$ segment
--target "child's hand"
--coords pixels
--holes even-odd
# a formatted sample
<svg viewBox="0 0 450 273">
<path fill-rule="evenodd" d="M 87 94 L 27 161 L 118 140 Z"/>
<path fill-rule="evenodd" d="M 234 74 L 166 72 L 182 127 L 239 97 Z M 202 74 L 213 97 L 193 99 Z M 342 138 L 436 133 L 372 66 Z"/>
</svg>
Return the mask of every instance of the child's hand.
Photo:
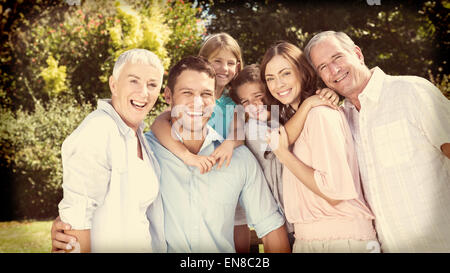
<svg viewBox="0 0 450 273">
<path fill-rule="evenodd" d="M 325 101 L 327 101 L 332 105 L 337 106 L 338 102 L 339 102 L 339 98 L 338 94 L 334 91 L 328 88 L 324 88 L 316 91 L 316 93 L 319 97 L 321 99 Z"/>
<path fill-rule="evenodd" d="M 317 95 L 309 96 L 305 101 L 305 103 L 309 106 L 309 110 L 310 109 L 317 106 L 322 106 L 322 105 L 330 107 L 336 110 L 338 109 L 337 103 L 339 102 L 339 96 L 332 90 L 328 88 L 323 89 L 315 91 Z"/>
<path fill-rule="evenodd" d="M 271 149 L 275 154 L 278 158 L 283 152 L 289 151 L 289 144 L 287 134 L 283 125 L 278 128 L 274 128 L 276 129 L 271 130 L 267 133 L 266 140 L 269 145 Z"/>
<path fill-rule="evenodd" d="M 212 156 L 206 156 L 189 153 L 184 159 L 184 163 L 187 165 L 191 166 L 196 167 L 198 168 L 201 174 L 203 174 L 210 171 L 215 164 L 216 162 L 215 158 Z"/>
<path fill-rule="evenodd" d="M 214 152 L 210 155 L 214 157 L 217 162 L 218 160 L 218 165 L 217 169 L 220 169 L 225 160 L 226 162 L 226 166 L 228 167 L 232 158 L 233 150 L 235 146 L 232 140 L 224 140 L 220 146 L 216 148 Z"/>
<path fill-rule="evenodd" d="M 304 101 L 305 102 L 308 108 L 306 109 L 310 109 L 317 106 L 327 106 L 336 110 L 338 109 L 338 106 L 332 103 L 330 100 L 321 98 L 320 97 L 319 95 L 313 95 L 309 97 Z"/>
</svg>

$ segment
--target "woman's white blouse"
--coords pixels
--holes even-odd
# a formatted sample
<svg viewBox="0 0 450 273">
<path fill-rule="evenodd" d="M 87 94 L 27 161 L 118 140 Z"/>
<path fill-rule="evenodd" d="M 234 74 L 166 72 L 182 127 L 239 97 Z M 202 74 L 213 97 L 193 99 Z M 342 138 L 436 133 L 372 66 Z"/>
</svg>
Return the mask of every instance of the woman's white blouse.
<svg viewBox="0 0 450 273">
<path fill-rule="evenodd" d="M 59 213 L 62 221 L 71 224 L 73 230 L 91 229 L 91 252 L 141 252 L 164 251 L 164 248 L 152 249 L 152 239 L 149 218 L 154 217 L 153 228 L 159 235 L 163 234 L 163 218 L 162 207 L 159 201 L 159 167 L 143 137 L 142 132 L 143 126 L 140 127 L 136 135 L 134 131 L 126 125 L 111 105 L 109 100 L 99 100 L 98 109 L 87 116 L 77 129 L 64 141 L 62 148 L 63 174 L 63 190 L 64 196 L 59 205 Z M 149 211 L 158 197 L 157 205 L 158 213 L 152 216 Z M 142 148 L 143 160 L 137 157 L 138 138 Z M 158 244 L 165 240 L 158 237 Z"/>
</svg>

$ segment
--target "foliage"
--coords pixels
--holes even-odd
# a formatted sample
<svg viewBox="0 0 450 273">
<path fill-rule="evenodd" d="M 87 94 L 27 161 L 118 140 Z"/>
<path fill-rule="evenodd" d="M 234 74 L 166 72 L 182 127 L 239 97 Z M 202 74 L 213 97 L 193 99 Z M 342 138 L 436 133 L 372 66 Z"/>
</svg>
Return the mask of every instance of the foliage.
<svg viewBox="0 0 450 273">
<path fill-rule="evenodd" d="M 165 46 L 170 36 L 171 32 L 170 28 L 164 24 L 164 19 L 161 4 L 155 4 L 138 12 L 130 6 L 116 1 L 117 16 L 113 26 L 108 27 L 113 47 L 108 51 L 116 59 L 120 54 L 129 49 L 136 48 L 145 48 L 150 50 L 160 57 L 166 69 L 168 68 L 170 62 Z"/>
<path fill-rule="evenodd" d="M 200 16 L 203 12 L 202 7 L 193 7 L 190 9 L 186 9 L 186 4 L 182 1 L 167 1 L 170 6 L 165 9 L 166 18 L 168 18 L 167 23 L 173 31 L 170 39 L 166 47 L 170 53 L 172 64 L 174 64 L 187 55 L 197 55 L 203 38 L 207 35 L 204 17 Z"/>
<path fill-rule="evenodd" d="M 36 98 L 46 102 L 49 98 L 47 83 L 43 79 L 43 75 L 49 76 L 47 62 L 48 58 L 54 58 L 60 67 L 66 67 L 66 79 L 62 78 L 63 74 L 51 74 L 52 82 L 67 83 L 56 91 L 65 96 L 68 90 L 75 91 L 69 94 L 75 97 L 81 104 L 81 97 L 94 104 L 98 97 L 106 97 L 110 95 L 107 81 L 112 72 L 114 61 L 124 51 L 136 47 L 149 49 L 160 57 L 166 69 L 170 66 L 171 61 L 178 61 L 183 55 L 192 54 L 203 38 L 204 29 L 201 11 L 191 4 L 180 1 L 148 1 L 144 3 L 137 1 L 102 1 L 82 1 L 80 6 L 70 6 L 62 1 L 57 4 L 45 1 L 36 7 L 23 3 L 30 11 L 39 10 L 39 14 L 29 17 L 22 14 L 13 23 L 15 30 L 2 35 L 6 42 L 0 53 L 1 61 L 0 72 L 6 76 L 0 83 L 0 97 L 2 105 L 16 110 L 20 105 L 28 109 L 33 109 L 33 102 L 29 94 L 29 89 L 34 90 Z"/>
<path fill-rule="evenodd" d="M 51 55 L 47 60 L 48 67 L 43 69 L 39 75 L 44 79 L 45 83 L 44 89 L 47 94 L 51 96 L 58 95 L 62 90 L 67 90 L 66 79 L 67 74 L 66 73 L 66 66 L 58 66 L 58 62 Z"/>
<path fill-rule="evenodd" d="M 437 88 L 441 90 L 441 91 L 447 99 L 450 99 L 450 92 L 449 75 L 439 75 L 435 77 L 430 71 L 429 78 L 432 83 L 437 86 Z"/>
<path fill-rule="evenodd" d="M 1 167 L 9 169 L 12 173 L 13 178 L 11 182 L 14 184 L 13 199 L 18 203 L 14 203 L 15 216 L 19 218 L 33 217 L 37 218 L 48 217 L 56 213 L 56 207 L 61 196 L 60 189 L 62 178 L 62 169 L 60 149 L 63 141 L 94 108 L 88 103 L 80 105 L 74 100 L 63 99 L 56 97 L 49 100 L 46 106 L 36 99 L 35 110 L 32 112 L 20 109 L 14 113 L 9 109 L 5 108 L 0 110 L 0 140 L 2 144 L 1 153 L 4 160 Z"/>
<path fill-rule="evenodd" d="M 205 33 L 203 12 L 192 4 L 181 1 L 140 1 L 134 0 L 115 2 L 109 0 L 91 1 L 81 1 L 81 5 L 70 6 L 64 1 L 48 1 L 44 0 L 11 2 L 0 0 L 0 13 L 3 17 L 0 22 L 2 45 L 0 52 L 0 140 L 2 144 L 0 152 L 0 175 L 5 178 L 0 184 L 0 219 L 47 218 L 57 214 L 57 205 L 61 198 L 62 170 L 60 148 L 63 141 L 93 109 L 98 97 L 110 97 L 108 78 L 112 73 L 114 61 L 125 50 L 137 47 L 151 50 L 161 58 L 166 69 L 174 62 L 187 55 L 195 53 Z M 147 124 L 166 106 L 161 97 L 147 119 Z"/>
<path fill-rule="evenodd" d="M 243 50 L 245 63 L 259 62 L 269 46 L 276 41 L 285 40 L 293 43 L 303 48 L 312 36 L 321 31 L 329 30 L 344 31 L 362 48 L 366 63 L 369 67 L 380 66 L 387 74 L 401 75 L 415 75 L 429 78 L 430 73 L 439 79 L 448 74 L 447 53 L 449 49 L 448 25 L 449 7 L 448 1 L 430 1 L 420 2 L 411 0 L 405 1 L 396 1 L 382 0 L 380 5 L 369 5 L 366 0 L 334 2 L 330 1 L 306 0 L 300 2 L 292 1 L 275 1 L 271 0 L 261 1 L 212 1 L 199 1 L 203 7 L 209 10 L 214 15 L 208 28 L 208 32 L 226 31 L 237 39 Z"/>
</svg>

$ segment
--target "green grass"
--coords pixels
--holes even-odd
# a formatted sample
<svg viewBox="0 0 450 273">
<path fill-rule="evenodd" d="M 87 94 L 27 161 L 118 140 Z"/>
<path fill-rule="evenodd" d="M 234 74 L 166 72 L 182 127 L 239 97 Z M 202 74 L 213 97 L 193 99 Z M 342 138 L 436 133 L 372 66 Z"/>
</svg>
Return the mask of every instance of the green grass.
<svg viewBox="0 0 450 273">
<path fill-rule="evenodd" d="M 15 221 L 10 222 L 0 222 L 0 253 L 47 253 L 51 252 L 51 237 L 50 232 L 52 221 L 25 221 L 21 222 Z M 256 248 L 253 252 L 265 253 L 263 246 L 260 241 L 255 234 L 252 234 L 252 244 L 255 244 L 254 248 Z"/>
<path fill-rule="evenodd" d="M 0 253 L 47 253 L 51 251 L 51 237 L 50 232 L 52 221 L 27 221 L 21 222 L 14 221 L 10 222 L 0 222 Z"/>
</svg>

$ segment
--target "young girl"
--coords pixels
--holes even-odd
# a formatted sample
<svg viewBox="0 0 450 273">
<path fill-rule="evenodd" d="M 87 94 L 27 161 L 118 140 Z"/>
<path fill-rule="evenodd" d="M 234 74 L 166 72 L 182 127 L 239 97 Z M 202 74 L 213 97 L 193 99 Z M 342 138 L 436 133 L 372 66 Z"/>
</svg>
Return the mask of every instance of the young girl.
<svg viewBox="0 0 450 273">
<path fill-rule="evenodd" d="M 285 213 L 288 221 L 294 224 L 295 236 L 293 252 L 367 252 L 377 247 L 376 234 L 372 223 L 374 216 L 364 200 L 360 183 L 357 159 L 350 130 L 343 112 L 327 107 L 315 107 L 308 114 L 302 131 L 291 152 L 289 146 L 287 128 L 282 126 L 270 134 L 269 139 L 272 150 L 284 166 L 283 179 L 283 192 Z M 316 73 L 308 64 L 300 49 L 290 43 L 282 42 L 273 46 L 266 52 L 261 65 L 261 76 L 271 94 L 282 104 L 282 120 L 289 120 L 303 105 L 312 94 L 317 82 Z"/>
<path fill-rule="evenodd" d="M 284 214 L 282 178 L 283 165 L 271 151 L 266 142 L 266 135 L 270 127 L 278 127 L 278 113 L 276 109 L 279 105 L 272 106 L 277 103 L 270 94 L 267 94 L 265 86 L 260 77 L 260 70 L 258 65 L 254 64 L 245 67 L 236 77 L 231 83 L 230 96 L 236 103 L 243 106 L 246 114 L 245 133 L 245 143 L 255 156 L 261 166 L 270 189 L 283 214 Z M 331 107 L 337 109 L 338 96 L 331 90 L 325 90 L 332 100 L 324 100 L 318 95 L 312 96 L 305 100 L 300 109 L 285 125 L 289 130 L 289 139 L 295 140 L 300 134 L 308 112 L 313 107 L 321 105 L 326 105 Z M 286 221 L 286 227 L 289 234 L 289 238 L 292 246 L 293 240 L 293 226 Z"/>
<path fill-rule="evenodd" d="M 171 137 L 170 110 L 157 117 L 151 127 L 151 129 L 162 145 L 184 161 L 185 164 L 199 168 L 200 172 L 203 173 L 210 171 L 217 162 L 220 169 L 223 163 L 228 166 L 230 162 L 234 148 L 245 143 L 237 138 L 238 123 L 237 117 L 234 113 L 235 102 L 228 96 L 228 86 L 231 81 L 242 68 L 243 64 L 241 50 L 236 40 L 226 33 L 219 33 L 211 36 L 202 44 L 199 55 L 205 58 L 211 63 L 214 68 L 216 73 L 215 106 L 208 124 L 220 134 L 225 139 L 210 156 L 203 156 L 194 154 L 188 151 L 186 147 L 177 140 Z M 250 232 L 246 224 L 245 213 L 239 205 L 236 212 L 235 231 L 235 245 L 237 252 L 248 252 L 250 241 Z M 234 125 L 230 125 L 232 120 L 235 120 Z"/>
<path fill-rule="evenodd" d="M 227 139 L 228 133 L 237 129 L 229 127 L 234 117 L 234 110 L 235 104 L 228 95 L 227 86 L 243 66 L 241 50 L 237 42 L 229 35 L 225 33 L 219 33 L 210 36 L 202 45 L 198 55 L 207 59 L 213 66 L 216 72 L 216 87 L 215 92 L 216 104 L 210 118 L 208 124 L 220 134 L 224 137 L 225 141 L 218 147 L 212 155 L 208 157 L 192 154 L 178 141 L 170 137 L 171 136 L 170 111 L 167 111 L 157 117 L 151 127 L 151 129 L 160 142 L 168 149 L 183 160 L 185 164 L 192 166 L 198 167 L 201 173 L 209 171 L 219 158 L 220 160 L 218 167 L 219 169 L 224 162 L 228 165 L 232 154 L 233 148 L 243 144 L 243 140 L 237 140 L 231 137 Z"/>
</svg>

